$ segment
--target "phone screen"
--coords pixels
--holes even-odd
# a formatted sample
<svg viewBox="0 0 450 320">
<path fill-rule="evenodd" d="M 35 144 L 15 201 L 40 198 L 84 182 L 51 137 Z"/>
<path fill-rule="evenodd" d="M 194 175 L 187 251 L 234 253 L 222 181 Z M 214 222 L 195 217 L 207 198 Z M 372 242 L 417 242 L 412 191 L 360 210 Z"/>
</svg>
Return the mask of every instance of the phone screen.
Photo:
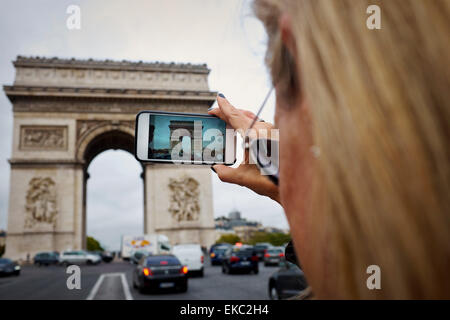
<svg viewBox="0 0 450 320">
<path fill-rule="evenodd" d="M 148 159 L 152 159 L 161 161 L 184 162 L 189 162 L 196 161 L 218 163 L 224 163 L 226 140 L 226 123 L 222 120 L 215 117 L 189 116 L 162 114 L 150 114 L 149 121 Z"/>
</svg>

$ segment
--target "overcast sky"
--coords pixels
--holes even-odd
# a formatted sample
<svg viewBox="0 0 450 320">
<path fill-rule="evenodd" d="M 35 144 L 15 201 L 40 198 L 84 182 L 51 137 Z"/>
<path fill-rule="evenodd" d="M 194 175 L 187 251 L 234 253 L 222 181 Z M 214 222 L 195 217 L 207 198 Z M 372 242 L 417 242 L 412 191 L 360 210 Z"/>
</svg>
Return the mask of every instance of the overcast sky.
<svg viewBox="0 0 450 320">
<path fill-rule="evenodd" d="M 43 0 L 37 1 L 1 0 L 0 8 L 0 84 L 12 84 L 14 77 L 13 61 L 17 55 L 71 58 L 84 58 L 147 61 L 206 63 L 211 70 L 209 78 L 210 89 L 221 92 L 236 106 L 256 112 L 270 86 L 268 73 L 264 65 L 265 35 L 262 25 L 252 16 L 248 1 L 224 0 L 155 1 L 149 0 L 133 1 L 91 0 L 87 1 Z M 130 153 L 109 150 L 99 155 L 92 161 L 88 170 L 91 177 L 88 182 L 87 222 L 88 234 L 94 236 L 111 249 L 118 248 L 121 234 L 140 234 L 143 230 L 143 187 L 140 177 L 141 167 Z M 214 216 L 226 215 L 231 209 L 239 209 L 247 219 L 261 221 L 263 225 L 287 228 L 287 223 L 281 207 L 270 199 L 259 196 L 245 188 L 223 183 L 213 173 Z M 0 104 L 0 229 L 7 227 L 7 220 L 10 170 L 7 161 L 11 155 L 12 129 L 12 107 L 5 94 L 0 93 Z M 81 7 L 81 30 L 68 30 L 66 26 L 66 9 L 71 3 Z M 261 116 L 267 121 L 273 121 L 274 101 L 273 96 Z"/>
</svg>

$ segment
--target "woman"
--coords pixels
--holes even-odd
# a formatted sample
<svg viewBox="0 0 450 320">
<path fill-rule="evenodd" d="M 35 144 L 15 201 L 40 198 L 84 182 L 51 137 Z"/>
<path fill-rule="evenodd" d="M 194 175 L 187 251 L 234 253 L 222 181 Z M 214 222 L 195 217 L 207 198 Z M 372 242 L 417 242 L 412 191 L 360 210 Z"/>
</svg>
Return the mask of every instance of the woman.
<svg viewBox="0 0 450 320">
<path fill-rule="evenodd" d="M 450 80 L 449 59 L 450 1 L 394 0 L 378 2 L 381 10 L 381 30 L 369 30 L 366 26 L 366 9 L 373 1 L 357 0 L 256 0 L 254 4 L 255 13 L 264 24 L 269 37 L 267 60 L 276 92 L 275 128 L 279 128 L 280 161 L 279 188 L 270 182 L 254 165 L 244 164 L 235 169 L 220 165 L 212 167 L 221 180 L 246 186 L 281 203 L 284 208 L 291 231 L 295 249 L 315 296 L 319 298 L 450 298 L 450 282 L 448 278 L 450 267 L 450 129 Z M 247 129 L 252 122 L 253 115 L 233 107 L 224 96 L 218 96 L 219 107 L 210 111 L 238 129 Z M 379 265 L 381 273 L 381 289 L 370 290 L 367 285 L 367 268 L 372 265 Z M 271 127 L 268 123 L 256 122 L 254 127 L 258 129 Z"/>
</svg>

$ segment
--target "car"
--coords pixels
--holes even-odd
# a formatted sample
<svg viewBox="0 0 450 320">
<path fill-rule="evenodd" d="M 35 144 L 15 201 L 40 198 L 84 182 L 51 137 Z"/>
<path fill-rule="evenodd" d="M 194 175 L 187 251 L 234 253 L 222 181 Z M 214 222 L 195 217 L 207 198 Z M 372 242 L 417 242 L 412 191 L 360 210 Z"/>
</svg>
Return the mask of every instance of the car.
<svg viewBox="0 0 450 320">
<path fill-rule="evenodd" d="M 33 259 L 34 264 L 40 266 L 44 265 L 46 266 L 59 263 L 59 256 L 54 252 L 40 252 L 36 254 Z"/>
<path fill-rule="evenodd" d="M 199 244 L 182 244 L 180 245 L 175 245 L 172 250 L 172 253 L 180 260 L 183 265 L 186 265 L 189 270 L 190 275 L 191 274 L 195 273 L 202 277 L 204 276 L 204 255 Z"/>
<path fill-rule="evenodd" d="M 188 275 L 187 277 L 188 270 L 187 266 L 183 265 L 177 257 L 173 255 L 151 255 L 142 257 L 135 269 L 133 273 L 132 283 L 134 288 L 138 289 L 139 293 L 145 293 L 147 290 L 166 289 L 170 288 L 177 289 L 182 292 L 186 292 L 188 289 Z"/>
<path fill-rule="evenodd" d="M 210 248 L 209 253 L 212 253 L 213 252 L 215 248 L 220 246 L 223 247 L 223 246 L 228 247 L 232 247 L 232 244 L 226 243 L 215 243 L 217 244 L 213 244 Z"/>
<path fill-rule="evenodd" d="M 285 299 L 293 297 L 298 295 L 309 286 L 303 272 L 297 265 L 292 263 L 285 260 L 280 261 L 280 268 L 274 273 L 273 273 L 269 279 L 268 291 L 270 299 L 276 300 L 281 299 Z"/>
<path fill-rule="evenodd" d="M 278 266 L 280 262 L 284 259 L 284 248 L 280 247 L 271 247 L 267 249 L 263 259 L 264 259 L 264 266 L 269 266 L 274 265 Z"/>
<path fill-rule="evenodd" d="M 98 255 L 89 253 L 83 250 L 66 250 L 60 255 L 59 260 L 60 264 L 68 265 L 71 264 L 84 264 L 84 263 L 92 265 L 93 264 L 97 264 L 101 262 L 101 257 Z"/>
<path fill-rule="evenodd" d="M 210 257 L 210 261 L 211 265 L 222 265 L 222 260 L 226 251 L 226 250 L 230 248 L 230 246 L 216 246 L 211 250 Z"/>
<path fill-rule="evenodd" d="M 149 252 L 138 250 L 132 253 L 130 257 L 130 262 L 133 264 L 138 264 L 142 257 L 150 255 L 147 253 Z"/>
<path fill-rule="evenodd" d="M 259 271 L 258 264 L 258 258 L 254 247 L 246 245 L 235 245 L 234 247 L 228 248 L 224 255 L 222 262 L 222 272 L 226 274 L 230 274 L 236 272 L 252 272 L 257 275 Z"/>
<path fill-rule="evenodd" d="M 103 251 L 101 254 L 102 261 L 107 263 L 111 262 L 114 258 L 114 256 L 115 256 L 113 252 L 107 251 Z"/>
<path fill-rule="evenodd" d="M 13 275 L 17 276 L 20 275 L 21 267 L 15 262 L 10 259 L 6 258 L 0 258 L 0 275 Z"/>
<path fill-rule="evenodd" d="M 272 247 L 273 246 L 269 243 L 265 243 L 261 242 L 263 243 L 256 243 L 254 246 L 256 252 L 258 257 L 259 261 L 262 261 L 265 254 L 268 248 Z"/>
</svg>

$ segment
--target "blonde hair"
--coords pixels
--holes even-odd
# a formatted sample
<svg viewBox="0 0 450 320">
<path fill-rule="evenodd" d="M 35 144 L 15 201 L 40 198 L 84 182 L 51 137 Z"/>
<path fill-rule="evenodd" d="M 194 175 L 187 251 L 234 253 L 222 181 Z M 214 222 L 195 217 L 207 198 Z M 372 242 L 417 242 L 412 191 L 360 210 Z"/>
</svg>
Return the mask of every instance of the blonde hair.
<svg viewBox="0 0 450 320">
<path fill-rule="evenodd" d="M 320 147 L 321 153 L 317 163 L 317 178 L 313 192 L 312 233 L 332 254 L 328 257 L 335 279 L 333 292 L 322 290 L 321 285 L 312 283 L 314 294 L 320 298 L 450 298 L 450 282 L 447 277 L 450 270 L 450 140 L 450 60 L 450 5 L 450 1 L 395 0 L 374 2 L 381 7 L 381 30 L 369 30 L 366 26 L 366 10 L 374 1 L 358 0 L 256 0 L 254 4 L 255 13 L 265 25 L 269 38 L 267 60 L 274 82 L 287 90 L 292 87 L 294 77 L 298 76 L 303 98 L 310 105 L 313 128 L 314 144 Z M 298 67 L 287 58 L 278 28 L 278 19 L 283 12 L 289 15 L 296 44 Z M 368 290 L 366 268 L 373 264 L 381 268 L 381 290 Z"/>
</svg>

